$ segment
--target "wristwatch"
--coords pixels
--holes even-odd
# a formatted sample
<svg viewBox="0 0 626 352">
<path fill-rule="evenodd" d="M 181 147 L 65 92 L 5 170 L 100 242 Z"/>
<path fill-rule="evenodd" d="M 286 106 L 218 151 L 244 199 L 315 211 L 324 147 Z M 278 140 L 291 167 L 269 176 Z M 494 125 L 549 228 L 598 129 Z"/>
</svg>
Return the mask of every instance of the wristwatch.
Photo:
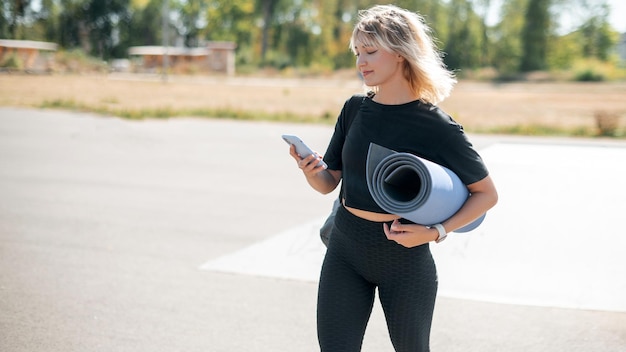
<svg viewBox="0 0 626 352">
<path fill-rule="evenodd" d="M 443 241 L 447 238 L 447 234 L 445 229 L 443 225 L 441 224 L 435 224 L 429 227 L 432 228 L 434 227 L 438 231 L 439 235 L 437 239 L 436 238 L 436 243 L 439 243 Z"/>
</svg>

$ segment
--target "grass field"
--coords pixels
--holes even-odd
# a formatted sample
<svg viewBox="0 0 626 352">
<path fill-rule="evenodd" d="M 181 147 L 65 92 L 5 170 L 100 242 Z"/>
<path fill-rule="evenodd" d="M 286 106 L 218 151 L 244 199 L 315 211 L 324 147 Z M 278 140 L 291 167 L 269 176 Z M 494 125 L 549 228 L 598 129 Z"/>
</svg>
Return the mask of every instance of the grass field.
<svg viewBox="0 0 626 352">
<path fill-rule="evenodd" d="M 165 83 L 159 76 L 114 74 L 95 76 L 1 74 L 0 79 L 0 106 L 51 108 L 88 111 L 127 118 L 141 118 L 187 116 L 272 120 L 284 120 L 320 123 L 333 123 L 346 97 L 363 90 L 358 77 L 343 77 L 300 79 L 245 77 L 170 76 Z M 470 131 L 546 135 L 544 134 L 589 135 L 597 134 L 597 121 L 600 116 L 607 117 L 613 125 L 614 135 L 623 137 L 626 118 L 626 83 L 508 83 L 502 84 L 463 81 L 459 83 L 449 98 L 439 105 Z"/>
</svg>

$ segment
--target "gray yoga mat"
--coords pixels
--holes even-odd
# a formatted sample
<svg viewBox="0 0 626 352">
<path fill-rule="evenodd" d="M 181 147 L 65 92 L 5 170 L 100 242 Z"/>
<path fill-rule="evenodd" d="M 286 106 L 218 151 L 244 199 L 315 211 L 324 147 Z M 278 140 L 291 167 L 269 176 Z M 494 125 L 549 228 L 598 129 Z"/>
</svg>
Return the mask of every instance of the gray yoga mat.
<svg viewBox="0 0 626 352">
<path fill-rule="evenodd" d="M 371 143 L 369 148 L 367 162 L 367 182 L 369 190 L 374 200 L 383 210 L 422 225 L 431 225 L 443 222 L 456 213 L 461 207 L 469 196 L 469 191 L 456 174 L 447 168 L 409 153 L 397 152 L 375 144 Z M 453 232 L 467 232 L 473 230 L 481 224 L 485 216 L 484 213 L 480 218 Z"/>
</svg>

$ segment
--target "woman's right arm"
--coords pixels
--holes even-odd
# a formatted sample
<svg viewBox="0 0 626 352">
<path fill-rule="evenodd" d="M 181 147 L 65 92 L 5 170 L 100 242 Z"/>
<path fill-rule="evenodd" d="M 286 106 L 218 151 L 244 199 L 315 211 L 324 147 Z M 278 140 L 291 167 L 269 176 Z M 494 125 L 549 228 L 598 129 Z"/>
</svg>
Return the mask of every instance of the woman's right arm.
<svg viewBox="0 0 626 352">
<path fill-rule="evenodd" d="M 322 160 L 322 157 L 315 154 L 310 155 L 304 159 L 300 157 L 295 150 L 295 146 L 290 146 L 290 154 L 297 162 L 298 166 L 303 172 L 307 181 L 312 188 L 323 194 L 327 194 L 335 190 L 341 179 L 342 174 L 340 170 L 332 170 L 324 169 L 326 168 L 318 163 Z"/>
</svg>

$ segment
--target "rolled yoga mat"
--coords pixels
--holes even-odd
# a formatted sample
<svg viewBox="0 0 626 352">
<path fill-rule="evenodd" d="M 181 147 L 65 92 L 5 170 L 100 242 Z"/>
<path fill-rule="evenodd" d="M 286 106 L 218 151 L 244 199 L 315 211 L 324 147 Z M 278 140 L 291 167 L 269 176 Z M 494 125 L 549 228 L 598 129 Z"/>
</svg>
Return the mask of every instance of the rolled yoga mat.
<svg viewBox="0 0 626 352">
<path fill-rule="evenodd" d="M 454 172 L 447 168 L 409 153 L 397 152 L 375 144 L 371 143 L 369 148 L 366 166 L 368 188 L 374 200 L 383 210 L 422 225 L 433 225 L 445 221 L 459 210 L 469 196 L 469 192 L 466 186 Z M 479 226 L 483 221 L 485 213 L 480 218 L 453 232 L 468 232 Z"/>
</svg>

